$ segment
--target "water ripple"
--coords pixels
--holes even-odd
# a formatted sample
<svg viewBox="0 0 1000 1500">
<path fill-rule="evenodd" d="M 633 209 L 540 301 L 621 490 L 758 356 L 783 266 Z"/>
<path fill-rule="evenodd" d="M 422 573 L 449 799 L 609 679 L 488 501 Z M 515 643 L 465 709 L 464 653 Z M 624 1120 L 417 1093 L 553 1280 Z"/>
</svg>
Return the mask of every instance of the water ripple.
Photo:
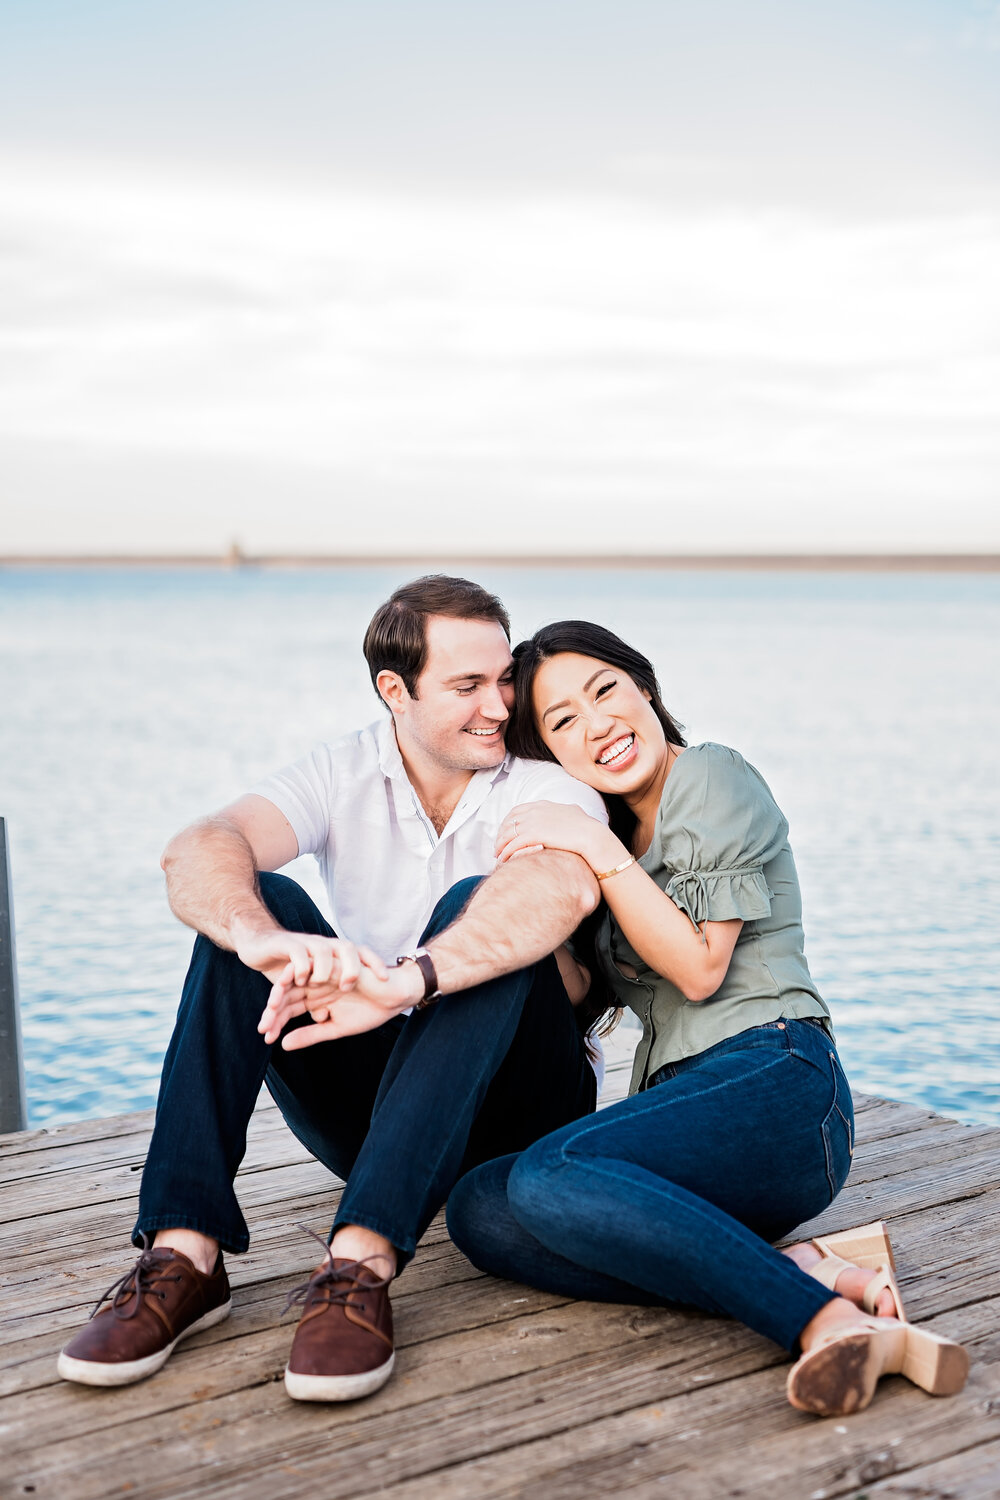
<svg viewBox="0 0 1000 1500">
<path fill-rule="evenodd" d="M 853 1084 L 964 1118 L 1000 1124 L 1000 941 L 1000 804 L 993 747 L 1000 741 L 1000 579 L 971 576 L 477 570 L 476 576 L 504 595 L 519 634 L 560 616 L 596 617 L 632 639 L 658 663 L 667 700 L 691 736 L 734 744 L 761 768 L 789 817 L 803 885 L 810 965 L 832 1009 Z M 373 718 L 377 710 L 360 653 L 360 637 L 373 608 L 407 573 L 398 569 L 201 572 L 0 570 L 0 807 L 12 832 L 23 1030 L 33 1126 L 151 1106 L 191 942 L 166 909 L 158 853 L 175 828 L 237 795 L 258 776 L 316 743 Z M 307 860 L 294 872 L 318 895 L 315 869 Z"/>
</svg>

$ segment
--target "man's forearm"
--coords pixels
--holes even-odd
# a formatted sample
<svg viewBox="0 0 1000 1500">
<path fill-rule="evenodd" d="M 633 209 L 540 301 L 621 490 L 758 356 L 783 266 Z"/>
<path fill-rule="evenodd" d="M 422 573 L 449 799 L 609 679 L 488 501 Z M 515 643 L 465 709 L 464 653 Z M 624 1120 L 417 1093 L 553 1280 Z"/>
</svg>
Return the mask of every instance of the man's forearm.
<svg viewBox="0 0 1000 1500">
<path fill-rule="evenodd" d="M 256 863 L 249 843 L 237 827 L 224 818 L 207 818 L 185 829 L 169 842 L 161 861 L 166 877 L 168 898 L 172 911 L 182 922 L 208 937 L 219 947 L 235 951 L 241 932 L 275 930 L 279 927 L 258 894 Z"/>
<path fill-rule="evenodd" d="M 600 892 L 592 872 L 578 855 L 551 849 L 512 860 L 499 868 L 478 888 L 462 916 L 443 933 L 428 942 L 442 992 L 453 993 L 527 966 L 555 950 L 597 905 Z"/>
</svg>

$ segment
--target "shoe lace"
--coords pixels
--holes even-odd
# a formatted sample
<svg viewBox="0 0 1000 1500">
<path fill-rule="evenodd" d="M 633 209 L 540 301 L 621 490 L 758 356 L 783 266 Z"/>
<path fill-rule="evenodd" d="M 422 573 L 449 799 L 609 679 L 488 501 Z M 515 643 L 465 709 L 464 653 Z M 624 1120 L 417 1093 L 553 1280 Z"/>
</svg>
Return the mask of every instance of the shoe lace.
<svg viewBox="0 0 1000 1500">
<path fill-rule="evenodd" d="M 372 1279 L 370 1269 L 363 1262 L 357 1261 L 335 1266 L 331 1246 L 306 1225 L 298 1224 L 300 1228 L 313 1237 L 323 1248 L 328 1261 L 290 1293 L 280 1315 L 283 1318 L 294 1305 L 307 1305 L 316 1297 L 320 1298 L 329 1306 L 346 1305 L 352 1294 L 361 1291 L 367 1293 L 375 1292 L 391 1285 L 392 1277 Z M 359 1273 L 363 1270 L 367 1274 L 362 1278 Z"/>
<path fill-rule="evenodd" d="M 154 1259 L 154 1251 L 147 1235 L 143 1233 L 142 1252 L 133 1266 L 112 1284 L 101 1297 L 91 1313 L 91 1319 L 110 1298 L 112 1315 L 122 1320 L 130 1319 L 138 1314 L 144 1294 L 165 1298 L 166 1293 L 156 1287 L 159 1282 L 178 1282 L 182 1279 L 180 1274 L 164 1274 L 162 1261 Z"/>
</svg>

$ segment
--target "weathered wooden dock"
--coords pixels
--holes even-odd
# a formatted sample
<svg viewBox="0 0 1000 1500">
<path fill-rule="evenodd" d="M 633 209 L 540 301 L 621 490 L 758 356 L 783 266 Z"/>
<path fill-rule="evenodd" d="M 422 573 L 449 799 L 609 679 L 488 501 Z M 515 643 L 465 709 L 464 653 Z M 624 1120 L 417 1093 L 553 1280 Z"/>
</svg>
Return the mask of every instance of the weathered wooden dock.
<svg viewBox="0 0 1000 1500">
<path fill-rule="evenodd" d="M 970 1344 L 974 1367 L 963 1394 L 935 1401 L 900 1379 L 885 1381 L 871 1409 L 848 1419 L 820 1421 L 795 1412 L 784 1401 L 785 1358 L 774 1346 L 735 1324 L 681 1311 L 575 1303 L 481 1276 L 454 1249 L 439 1218 L 396 1288 L 397 1372 L 381 1393 L 353 1406 L 302 1405 L 286 1398 L 281 1378 L 295 1316 L 278 1323 L 285 1296 L 315 1264 L 315 1245 L 296 1227 L 300 1220 L 322 1231 L 329 1222 L 337 1184 L 295 1141 L 272 1106 L 258 1109 L 239 1189 L 253 1233 L 252 1254 L 230 1261 L 235 1297 L 232 1318 L 181 1346 L 162 1373 L 117 1393 L 69 1386 L 56 1378 L 55 1353 L 130 1258 L 127 1242 L 151 1120 L 149 1112 L 0 1138 L 2 1277 L 0 1401 L 0 1497 L 72 1500 L 236 1497 L 245 1500 L 389 1496 L 393 1500 L 569 1500 L 608 1495 L 698 1500 L 722 1497 L 995 1500 L 1000 1488 L 1000 1129 L 964 1126 L 919 1108 L 869 1097 L 857 1100 L 859 1145 L 850 1184 L 815 1228 L 835 1229 L 879 1217 L 889 1219 L 910 1318 Z M 618 1033 L 605 1098 L 625 1092 L 631 1034 Z"/>
</svg>

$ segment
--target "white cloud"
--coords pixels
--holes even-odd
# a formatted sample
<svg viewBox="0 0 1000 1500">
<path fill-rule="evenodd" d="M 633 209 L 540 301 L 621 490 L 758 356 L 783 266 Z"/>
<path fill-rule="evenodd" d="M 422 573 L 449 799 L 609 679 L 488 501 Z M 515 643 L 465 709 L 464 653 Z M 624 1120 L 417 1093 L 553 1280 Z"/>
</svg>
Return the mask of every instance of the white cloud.
<svg viewBox="0 0 1000 1500">
<path fill-rule="evenodd" d="M 1000 221 L 986 217 L 851 225 L 786 214 L 694 214 L 616 201 L 310 196 L 139 180 L 8 160 L 0 173 L 0 452 L 10 472 L 1 550 L 94 545 L 95 531 L 128 549 L 217 547 L 237 530 L 248 548 L 427 546 L 499 547 L 497 516 L 506 515 L 520 546 L 635 549 L 1000 548 L 997 493 L 1000 372 Z"/>
</svg>

